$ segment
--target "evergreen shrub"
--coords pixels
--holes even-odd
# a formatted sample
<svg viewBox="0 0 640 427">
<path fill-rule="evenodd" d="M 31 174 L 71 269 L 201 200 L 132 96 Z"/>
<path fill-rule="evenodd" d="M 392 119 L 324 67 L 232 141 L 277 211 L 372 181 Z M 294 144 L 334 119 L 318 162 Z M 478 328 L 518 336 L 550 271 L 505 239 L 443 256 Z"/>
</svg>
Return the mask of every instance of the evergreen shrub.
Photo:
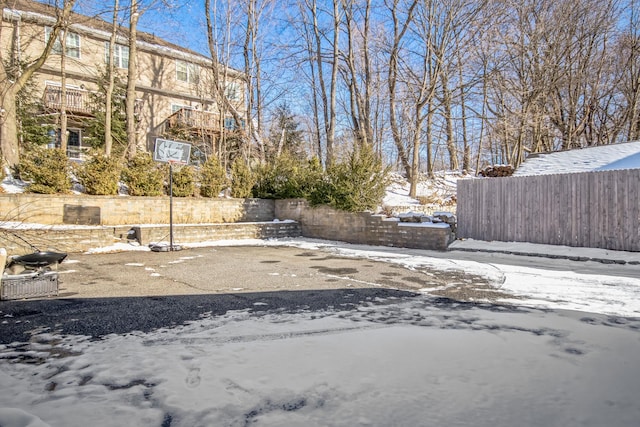
<svg viewBox="0 0 640 427">
<path fill-rule="evenodd" d="M 118 194 L 119 182 L 122 169 L 122 159 L 115 157 L 108 157 L 99 152 L 92 152 L 84 162 L 75 168 L 76 176 L 85 189 L 85 192 L 90 195 L 114 195 Z"/>
<path fill-rule="evenodd" d="M 217 197 L 228 185 L 225 168 L 223 168 L 218 159 L 214 157 L 210 157 L 201 167 L 199 173 L 200 190 L 200 195 L 204 197 Z"/>
<path fill-rule="evenodd" d="M 327 204 L 337 209 L 352 212 L 373 210 L 382 202 L 388 183 L 389 168 L 384 168 L 381 160 L 368 145 L 353 151 L 347 160 L 328 168 L 325 177 L 314 190 L 309 198 L 311 205 Z"/>
<path fill-rule="evenodd" d="M 163 194 L 164 174 L 162 168 L 153 159 L 151 153 L 138 153 L 135 157 L 127 161 L 126 165 L 122 172 L 122 176 L 123 182 L 127 185 L 129 195 L 136 196 L 158 196 Z"/>
<path fill-rule="evenodd" d="M 253 174 L 249 167 L 242 157 L 237 157 L 232 164 L 231 169 L 231 196 L 235 198 L 246 198 L 251 197 L 253 188 L 255 181 Z"/>
<path fill-rule="evenodd" d="M 255 176 L 255 184 L 253 188 L 253 197 L 275 199 L 298 198 L 307 198 L 322 177 L 322 167 L 317 159 L 309 160 L 304 160 L 284 152 L 281 156 L 269 163 L 258 167 Z"/>
<path fill-rule="evenodd" d="M 178 197 L 189 197 L 194 195 L 195 187 L 193 168 L 190 166 L 184 166 L 177 168 L 173 166 L 172 173 L 172 195 Z"/>
<path fill-rule="evenodd" d="M 70 169 L 68 165 L 68 158 L 66 154 L 63 150 L 58 148 L 32 147 L 29 151 L 25 152 L 17 168 L 18 175 L 22 180 L 30 183 L 27 188 L 27 192 L 45 194 L 68 193 L 71 188 Z"/>
</svg>

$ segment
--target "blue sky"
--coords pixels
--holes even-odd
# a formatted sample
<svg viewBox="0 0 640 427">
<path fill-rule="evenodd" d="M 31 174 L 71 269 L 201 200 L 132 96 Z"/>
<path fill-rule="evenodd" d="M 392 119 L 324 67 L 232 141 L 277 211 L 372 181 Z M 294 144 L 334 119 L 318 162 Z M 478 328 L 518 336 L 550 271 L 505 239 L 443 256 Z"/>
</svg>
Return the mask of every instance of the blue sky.
<svg viewBox="0 0 640 427">
<path fill-rule="evenodd" d="M 144 0 L 145 6 L 140 8 L 143 12 L 140 17 L 137 30 L 155 35 L 170 42 L 189 48 L 203 54 L 208 55 L 205 26 L 204 1 L 174 1 L 168 6 L 153 0 L 151 8 L 145 4 L 151 3 Z M 98 4 L 91 0 L 79 0 L 75 11 L 90 16 L 98 15 L 106 21 L 111 22 L 112 13 L 109 9 L 114 5 L 110 2 Z M 121 12 L 120 25 L 128 28 L 128 13 Z M 127 8 L 131 2 L 127 0 L 120 0 L 120 8 Z"/>
<path fill-rule="evenodd" d="M 146 10 L 141 16 L 139 24 L 139 30 L 150 33 L 176 44 L 186 47 L 208 56 L 209 51 L 206 40 L 204 2 L 190 2 L 178 2 L 171 8 L 162 7 L 162 9 L 154 8 Z"/>
</svg>

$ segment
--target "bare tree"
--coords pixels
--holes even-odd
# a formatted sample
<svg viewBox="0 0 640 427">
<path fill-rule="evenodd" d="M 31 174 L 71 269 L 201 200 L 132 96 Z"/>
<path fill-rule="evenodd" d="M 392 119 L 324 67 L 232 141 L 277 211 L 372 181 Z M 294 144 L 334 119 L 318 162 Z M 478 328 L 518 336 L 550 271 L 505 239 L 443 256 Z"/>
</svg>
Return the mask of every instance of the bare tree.
<svg viewBox="0 0 640 427">
<path fill-rule="evenodd" d="M 349 107 L 352 125 L 358 144 L 363 145 L 373 145 L 373 131 L 371 117 L 372 83 L 372 75 L 370 53 L 371 0 L 365 0 L 361 11 L 357 7 L 356 0 L 342 0 L 342 8 L 344 12 L 344 25 L 347 36 L 347 52 L 342 54 L 342 59 L 346 65 L 346 69 L 343 74 L 349 93 Z M 355 16 L 356 12 L 360 13 L 364 22 L 360 25 Z"/>
<path fill-rule="evenodd" d="M 112 29 L 110 37 L 108 54 L 107 77 L 108 80 L 106 89 L 105 104 L 105 134 L 104 138 L 105 144 L 105 155 L 110 157 L 113 143 L 112 130 L 112 116 L 113 106 L 112 101 L 115 84 L 115 72 L 114 55 L 118 24 L 119 4 L 119 0 L 114 0 L 112 23 Z"/>
<path fill-rule="evenodd" d="M 205 0 L 204 4 L 206 15 L 207 40 L 211 59 L 211 68 L 212 72 L 211 89 L 214 97 L 217 101 L 221 121 L 224 120 L 224 115 L 228 113 L 236 124 L 235 131 L 243 141 L 244 156 L 248 157 L 253 143 L 260 147 L 264 144 L 262 138 L 255 126 L 248 126 L 246 130 L 241 124 L 252 120 L 249 109 L 242 107 L 230 99 L 227 88 L 232 79 L 231 70 L 228 65 L 230 52 L 228 46 L 232 24 L 230 11 L 227 7 L 223 31 L 225 39 L 222 44 L 224 48 L 221 52 L 219 48 L 220 44 L 216 38 L 216 30 L 217 22 L 215 18 L 216 10 L 216 4 L 212 8 L 211 0 Z M 257 9 L 252 12 L 253 18 L 247 17 L 255 25 L 258 13 Z M 221 142 L 224 138 L 225 126 L 221 123 L 222 133 Z M 252 77 L 244 75 L 245 80 L 251 88 L 251 83 L 247 80 Z M 251 34 L 249 34 L 249 43 L 251 43 Z M 238 76 L 234 74 L 233 78 L 237 80 Z M 219 155 L 222 150 L 219 146 Z M 247 31 L 251 31 L 247 25 Z"/>
<path fill-rule="evenodd" d="M 315 141 L 314 148 L 315 152 L 319 159 L 322 159 L 323 149 L 322 150 L 323 142 L 320 109 L 321 101 L 327 100 L 322 95 L 321 84 L 317 83 L 323 81 L 323 77 L 322 62 L 316 60 L 315 45 L 315 32 L 310 30 L 314 26 L 308 21 L 307 6 L 300 4 L 299 7 L 302 23 L 299 32 L 304 42 L 303 51 L 306 57 L 300 62 L 308 64 L 308 84 L 310 88 L 313 127 L 311 132 Z M 316 15 L 312 13 L 312 21 L 314 21 Z"/>
<path fill-rule="evenodd" d="M 397 150 L 400 163 L 405 170 L 407 178 L 411 181 L 412 170 L 408 154 L 403 142 L 400 128 L 397 117 L 397 93 L 400 55 L 403 39 L 408 30 L 413 18 L 414 10 L 419 0 L 412 0 L 408 6 L 403 18 L 399 0 L 391 0 L 391 4 L 387 5 L 391 14 L 393 30 L 391 44 L 389 48 L 389 57 L 387 83 L 388 83 L 389 107 L 389 117 L 392 136 Z"/>
<path fill-rule="evenodd" d="M 622 32 L 619 36 L 614 51 L 616 68 L 613 79 L 617 84 L 623 100 L 623 105 L 615 109 L 616 115 L 619 119 L 617 128 L 624 133 L 625 139 L 631 141 L 640 140 L 640 16 L 637 0 L 629 0 L 625 22 Z"/>
<path fill-rule="evenodd" d="M 262 111 L 259 105 L 259 97 L 254 90 L 254 77 L 255 79 L 255 89 L 259 94 L 260 88 L 260 77 L 257 73 L 260 67 L 258 59 L 257 45 L 257 34 L 259 30 L 259 11 L 256 10 L 258 6 L 256 0 L 246 0 L 246 12 L 245 10 L 246 21 L 245 36 L 243 48 L 244 64 L 245 75 L 247 76 L 247 90 L 248 94 L 247 105 L 247 127 L 250 135 L 253 129 L 252 113 L 255 105 L 257 107 L 258 113 L 256 126 L 259 133 L 261 126 L 261 115 Z M 262 144 L 259 148 L 261 161 L 264 162 L 265 158 L 265 149 Z"/>
<path fill-rule="evenodd" d="M 17 135 L 17 129 L 16 98 L 19 91 L 24 87 L 35 72 L 41 68 L 52 51 L 58 39 L 60 32 L 71 13 L 76 0 L 65 0 L 61 7 L 56 8 L 56 22 L 41 54 L 34 60 L 30 62 L 15 76 L 11 76 L 7 69 L 2 52 L 0 54 L 0 151 L 7 165 L 13 166 L 18 164 L 20 155 L 19 141 Z M 0 4 L 3 11 L 7 2 L 3 0 Z M 14 21 L 15 25 L 19 25 L 19 21 Z M 4 30 L 4 24 L 0 30 Z"/>
<path fill-rule="evenodd" d="M 137 71 L 137 25 L 140 17 L 139 4 L 139 0 L 131 0 L 129 8 L 129 58 L 125 105 L 126 119 L 127 145 L 127 154 L 129 159 L 136 156 L 138 145 L 136 127 L 135 107 L 137 95 L 136 91 Z"/>
<path fill-rule="evenodd" d="M 340 30 L 342 18 L 340 11 L 340 0 L 333 0 L 329 3 L 333 8 L 329 11 L 325 11 L 325 16 L 330 17 L 330 21 L 327 25 L 330 29 L 321 28 L 321 11 L 316 0 L 305 0 L 299 6 L 301 13 L 308 17 L 307 25 L 304 30 L 309 32 L 305 36 L 307 43 L 307 58 L 310 63 L 310 67 L 315 76 L 315 81 L 311 83 L 315 86 L 313 90 L 315 94 L 315 108 L 323 114 L 317 114 L 315 121 L 317 125 L 318 145 L 323 138 L 325 142 L 325 165 L 328 167 L 332 165 L 335 159 L 334 147 L 336 136 L 337 110 L 338 74 L 340 58 Z M 330 76 L 327 82 L 325 66 L 329 66 Z M 325 49 L 325 43 L 329 46 Z"/>
<path fill-rule="evenodd" d="M 608 36 L 613 24 L 613 2 L 567 0 L 559 5 L 551 17 L 556 22 L 562 22 L 554 39 L 545 44 L 554 49 L 549 51 L 555 63 L 561 66 L 549 98 L 549 111 L 551 120 L 561 135 L 561 149 L 569 149 L 592 144 L 586 140 L 586 129 L 593 110 L 597 108 L 598 100 L 602 93 L 600 83 L 606 62 L 605 47 L 608 43 Z"/>
<path fill-rule="evenodd" d="M 60 135 L 60 147 L 63 152 L 67 152 L 68 139 L 67 128 L 68 123 L 67 110 L 67 90 L 66 83 L 67 79 L 66 66 L 66 58 L 67 54 L 66 49 L 66 39 L 69 23 L 65 21 L 60 32 L 60 63 L 61 83 L 59 115 Z"/>
</svg>

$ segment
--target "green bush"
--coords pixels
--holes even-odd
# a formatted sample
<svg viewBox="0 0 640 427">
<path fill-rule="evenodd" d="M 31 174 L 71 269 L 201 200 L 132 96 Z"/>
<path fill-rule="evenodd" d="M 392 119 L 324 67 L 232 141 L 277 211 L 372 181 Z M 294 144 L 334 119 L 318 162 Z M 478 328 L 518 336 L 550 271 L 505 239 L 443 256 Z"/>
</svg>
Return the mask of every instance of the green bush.
<svg viewBox="0 0 640 427">
<path fill-rule="evenodd" d="M 217 197 L 228 185 L 228 183 L 225 170 L 216 157 L 210 157 L 201 167 L 199 172 L 200 190 L 200 195 L 204 197 Z"/>
<path fill-rule="evenodd" d="M 92 152 L 86 161 L 76 167 L 76 176 L 85 189 L 85 192 L 90 195 L 114 195 L 118 194 L 119 181 L 122 169 L 121 163 L 121 159 L 114 157 L 106 157 L 103 153 L 97 152 Z"/>
<path fill-rule="evenodd" d="M 388 175 L 389 169 L 383 167 L 381 159 L 376 155 L 370 147 L 366 146 L 352 152 L 345 162 L 339 163 L 329 168 L 324 179 L 314 188 L 309 198 L 311 205 L 327 204 L 337 209 L 353 212 L 372 210 L 382 202 L 388 183 Z"/>
<path fill-rule="evenodd" d="M 278 199 L 295 198 L 305 198 L 309 196 L 317 184 L 322 178 L 322 167 L 317 159 L 307 161 L 285 153 L 270 163 L 259 167 L 255 174 L 255 184 L 253 188 L 253 197 Z"/>
<path fill-rule="evenodd" d="M 255 180 L 250 169 L 244 160 L 240 156 L 233 161 L 231 169 L 231 196 L 235 198 L 246 198 L 252 196 L 252 190 Z"/>
<path fill-rule="evenodd" d="M 71 187 L 70 170 L 68 164 L 68 159 L 66 153 L 62 150 L 57 148 L 51 149 L 40 147 L 33 147 L 32 149 L 24 153 L 17 169 L 20 179 L 30 182 L 27 191 L 33 193 L 47 194 L 66 193 L 70 191 Z"/>
<path fill-rule="evenodd" d="M 190 166 L 184 166 L 177 168 L 173 166 L 172 173 L 172 195 L 178 197 L 188 197 L 194 195 L 195 187 L 193 168 Z"/>
<path fill-rule="evenodd" d="M 150 153 L 139 153 L 133 158 L 128 161 L 122 173 L 122 178 L 124 182 L 128 187 L 129 195 L 136 196 L 157 196 L 163 194 L 164 173 L 161 166 L 154 162 Z"/>
</svg>

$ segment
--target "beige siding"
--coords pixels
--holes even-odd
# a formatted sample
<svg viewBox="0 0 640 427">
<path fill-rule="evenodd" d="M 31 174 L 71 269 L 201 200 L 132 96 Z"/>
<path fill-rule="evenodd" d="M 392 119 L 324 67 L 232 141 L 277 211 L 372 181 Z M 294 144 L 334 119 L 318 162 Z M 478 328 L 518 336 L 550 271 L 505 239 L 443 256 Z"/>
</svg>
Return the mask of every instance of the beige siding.
<svg viewBox="0 0 640 427">
<path fill-rule="evenodd" d="M 202 111 L 218 113 L 217 107 L 208 88 L 212 79 L 212 73 L 207 58 L 192 53 L 186 50 L 168 47 L 166 42 L 158 40 L 156 45 L 148 41 L 138 40 L 138 74 L 136 78 L 138 97 L 141 106 L 138 127 L 139 141 L 143 142 L 151 136 L 156 136 L 161 129 L 160 125 L 173 113 L 172 105 L 187 106 Z M 108 31 L 91 29 L 93 21 L 89 18 L 76 16 L 68 31 L 79 34 L 80 38 L 80 58 L 66 57 L 67 86 L 82 88 L 88 91 L 97 90 L 96 81 L 101 71 L 106 69 L 105 54 L 105 43 L 109 38 Z M 18 25 L 15 21 L 9 22 L 5 12 L 0 35 L 0 45 L 4 52 L 10 52 L 13 39 L 19 25 L 20 53 L 23 59 L 36 58 L 45 47 L 45 26 L 51 26 L 53 22 L 40 15 L 25 15 Z M 60 54 L 52 54 L 47 60 L 45 64 L 34 77 L 37 90 L 44 94 L 45 82 L 54 82 L 60 85 Z M 176 74 L 176 60 L 196 64 L 199 69 L 199 83 L 191 83 L 178 80 Z M 245 85 L 238 72 L 232 71 L 232 78 L 241 85 L 242 98 Z M 244 112 L 244 98 L 236 103 L 240 113 Z M 127 69 L 117 68 L 123 80 L 127 78 Z M 120 36 L 116 44 L 126 46 L 128 41 Z"/>
</svg>

